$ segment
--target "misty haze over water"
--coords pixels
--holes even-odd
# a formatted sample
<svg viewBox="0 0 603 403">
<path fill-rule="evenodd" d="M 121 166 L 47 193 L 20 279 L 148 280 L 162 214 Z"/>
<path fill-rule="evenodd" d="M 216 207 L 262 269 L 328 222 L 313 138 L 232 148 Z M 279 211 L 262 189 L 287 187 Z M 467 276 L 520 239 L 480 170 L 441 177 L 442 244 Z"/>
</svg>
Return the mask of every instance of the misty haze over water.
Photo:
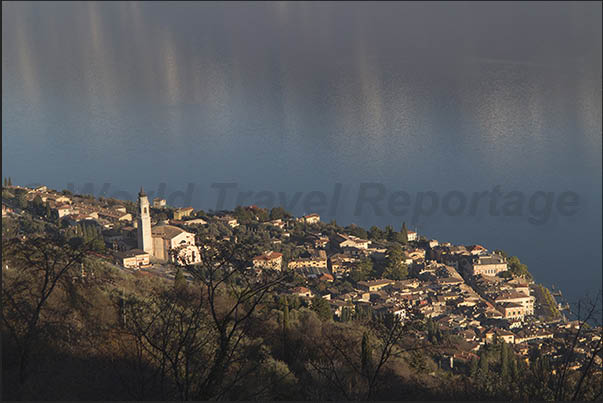
<svg viewBox="0 0 603 403">
<path fill-rule="evenodd" d="M 573 299 L 601 287 L 601 171 L 602 167 L 601 48 L 601 3 L 592 3 L 286 3 L 39 3 L 2 3 L 2 57 L 2 170 L 16 184 L 42 183 L 59 190 L 74 185 L 111 183 L 111 191 L 125 190 L 134 196 L 140 184 L 153 191 L 164 181 L 168 193 L 195 184 L 191 205 L 208 210 L 216 207 L 217 192 L 211 183 L 237 183 L 237 191 L 285 192 L 290 199 L 297 192 L 322 191 L 330 198 L 338 182 L 344 187 L 340 208 L 322 213 L 323 221 L 400 227 L 402 221 L 411 222 L 411 215 L 377 214 L 369 208 L 353 215 L 360 183 L 381 183 L 389 194 L 402 190 L 412 195 L 430 190 L 442 195 L 454 189 L 468 195 L 500 186 L 502 191 L 577 193 L 580 201 L 575 216 L 552 214 L 542 225 L 531 223 L 527 214 L 519 217 L 492 216 L 485 208 L 476 216 L 436 214 L 420 217 L 414 226 L 427 237 L 464 244 L 477 243 L 519 256 L 540 283 L 559 286 Z M 225 206 L 234 209 L 236 193 L 233 189 Z M 292 212 L 298 215 L 308 213 L 300 202 Z"/>
</svg>

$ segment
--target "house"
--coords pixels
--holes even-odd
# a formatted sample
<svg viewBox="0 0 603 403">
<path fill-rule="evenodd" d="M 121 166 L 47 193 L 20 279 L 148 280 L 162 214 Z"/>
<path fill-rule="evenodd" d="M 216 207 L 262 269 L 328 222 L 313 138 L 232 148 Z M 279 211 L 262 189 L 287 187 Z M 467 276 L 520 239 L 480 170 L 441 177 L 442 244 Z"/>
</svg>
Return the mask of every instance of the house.
<svg viewBox="0 0 603 403">
<path fill-rule="evenodd" d="M 365 240 L 360 238 L 353 235 L 344 234 L 338 233 L 333 240 L 336 246 L 341 249 L 345 248 L 368 249 L 370 242 L 369 240 Z"/>
<path fill-rule="evenodd" d="M 407 251 L 406 252 L 406 256 L 414 261 L 423 260 L 425 259 L 426 252 L 425 249 L 418 248 L 414 248 Z"/>
<path fill-rule="evenodd" d="M 483 246 L 476 244 L 474 245 L 472 245 L 467 248 L 470 254 L 475 255 L 480 255 L 485 253 L 488 251 Z"/>
<path fill-rule="evenodd" d="M 527 330 L 523 330 L 519 331 L 515 337 L 515 343 L 518 344 L 527 342 L 532 340 L 547 339 L 552 339 L 554 336 L 552 331 L 542 329 L 544 330 L 531 331 Z"/>
<path fill-rule="evenodd" d="M 513 344 L 515 343 L 515 334 L 507 330 L 499 328 L 493 328 L 488 330 L 484 333 L 485 343 L 493 342 L 496 340 L 501 340 L 506 343 Z"/>
<path fill-rule="evenodd" d="M 208 222 L 201 218 L 194 218 L 196 219 L 186 220 L 182 221 L 182 224 L 185 225 L 206 225 L 207 223 Z"/>
<path fill-rule="evenodd" d="M 287 268 L 291 270 L 307 267 L 322 268 L 327 269 L 327 261 L 326 257 L 316 256 L 311 256 L 312 257 L 294 259 L 288 262 Z"/>
<path fill-rule="evenodd" d="M 218 217 L 217 218 L 218 221 L 231 227 L 232 228 L 239 226 L 239 224 L 236 218 L 233 217 L 228 215 L 224 215 L 226 216 Z"/>
<path fill-rule="evenodd" d="M 523 292 L 519 292 L 515 290 L 510 291 L 505 291 L 501 292 L 494 297 L 494 302 L 498 304 L 508 303 L 512 303 L 520 305 L 523 309 L 525 315 L 534 315 L 534 309 L 535 297 L 533 296 L 527 295 Z"/>
<path fill-rule="evenodd" d="M 261 255 L 256 256 L 252 259 L 253 267 L 255 268 L 266 269 L 281 270 L 282 264 L 282 254 L 277 252 L 272 251 L 268 251 Z"/>
<path fill-rule="evenodd" d="M 284 230 L 285 224 L 282 219 L 274 219 L 276 220 L 272 220 L 265 223 L 268 225 L 270 225 Z"/>
<path fill-rule="evenodd" d="M 179 220 L 192 214 L 194 210 L 192 207 L 185 207 L 183 208 L 179 208 L 175 210 L 174 211 L 173 216 L 174 214 L 174 219 Z"/>
<path fill-rule="evenodd" d="M 416 241 L 418 239 L 418 235 L 417 232 L 408 230 L 410 231 L 407 231 L 407 240 L 410 241 Z"/>
<path fill-rule="evenodd" d="M 510 302 L 504 302 L 499 305 L 499 310 L 502 314 L 504 319 L 518 319 L 523 320 L 525 313 L 525 308 L 521 304 Z"/>
<path fill-rule="evenodd" d="M 153 201 L 153 207 L 156 208 L 160 208 L 165 207 L 167 203 L 165 199 L 159 198 L 154 198 Z"/>
<path fill-rule="evenodd" d="M 139 249 L 134 249 L 123 252 L 117 252 L 118 263 L 126 268 L 130 268 L 137 269 L 141 267 L 145 267 L 150 265 L 150 254 Z"/>
<path fill-rule="evenodd" d="M 330 274 L 328 273 L 324 273 L 319 278 L 320 281 L 332 282 L 334 281 L 334 277 Z"/>
<path fill-rule="evenodd" d="M 320 222 L 320 217 L 318 214 L 314 213 L 311 214 L 307 215 L 306 215 L 301 218 L 301 222 L 302 221 L 307 224 L 316 224 Z"/>
<path fill-rule="evenodd" d="M 291 294 L 296 296 L 308 298 L 312 298 L 314 296 L 311 290 L 305 287 L 299 286 L 290 290 Z"/>
<path fill-rule="evenodd" d="M 474 275 L 487 275 L 494 276 L 501 272 L 508 270 L 508 266 L 503 256 L 496 254 L 492 254 L 488 255 L 483 255 L 475 256 L 469 261 L 468 270 L 469 274 Z"/>
<path fill-rule="evenodd" d="M 378 280 L 360 281 L 357 283 L 360 288 L 366 290 L 370 292 L 375 291 L 377 291 L 387 286 L 395 283 L 395 281 L 387 279 L 380 279 Z"/>
<path fill-rule="evenodd" d="M 121 205 L 116 205 L 112 207 L 116 212 L 125 213 L 127 212 L 127 208 L 125 206 Z"/>
<path fill-rule="evenodd" d="M 328 237 L 321 234 L 313 234 L 308 237 L 308 241 L 312 244 L 313 247 L 318 248 L 324 248 L 328 245 L 329 241 Z"/>
<path fill-rule="evenodd" d="M 341 300 L 336 299 L 334 300 L 330 300 L 329 302 L 331 309 L 331 310 L 338 319 L 342 319 L 344 311 L 346 310 L 350 313 L 354 312 L 355 308 L 354 304 Z"/>
<path fill-rule="evenodd" d="M 339 277 L 344 275 L 352 269 L 354 262 L 358 262 L 358 259 L 349 255 L 340 253 L 329 256 L 328 262 L 331 273 Z"/>
<path fill-rule="evenodd" d="M 106 209 L 99 209 L 98 213 L 99 217 L 111 221 L 132 221 L 132 215 L 126 212 L 118 210 Z"/>
<path fill-rule="evenodd" d="M 2 217 L 5 217 L 8 213 L 12 213 L 13 211 L 12 209 L 4 204 L 2 204 Z"/>
</svg>

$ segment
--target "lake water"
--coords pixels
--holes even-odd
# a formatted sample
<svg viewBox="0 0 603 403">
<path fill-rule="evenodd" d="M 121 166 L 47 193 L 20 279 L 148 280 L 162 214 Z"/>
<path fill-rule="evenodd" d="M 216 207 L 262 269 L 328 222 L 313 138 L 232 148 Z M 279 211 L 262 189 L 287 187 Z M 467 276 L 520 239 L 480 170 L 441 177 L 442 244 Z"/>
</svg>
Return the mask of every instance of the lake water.
<svg viewBox="0 0 603 403">
<path fill-rule="evenodd" d="M 96 196 L 107 182 L 106 197 L 121 191 L 133 196 L 141 185 L 157 194 L 162 182 L 175 205 L 188 204 L 208 210 L 219 208 L 219 184 L 232 183 L 221 207 L 233 209 L 238 191 L 254 193 L 242 204 L 277 204 L 280 192 L 297 215 L 319 210 L 324 220 L 336 219 L 339 224 L 394 225 L 398 230 L 403 220 L 427 237 L 464 244 L 477 243 L 521 257 L 540 283 L 559 286 L 572 300 L 602 287 L 601 237 L 602 134 L 601 75 L 601 3 L 548 3 L 544 4 L 286 3 L 2 3 L 2 171 L 19 185 L 42 183 L 60 190 L 72 186 L 77 190 L 92 182 Z M 525 202 L 501 213 L 485 204 L 470 212 L 469 203 L 475 192 L 492 191 L 497 184 L 502 192 L 518 191 Z M 408 211 L 388 207 L 388 200 L 402 190 L 411 197 Z M 377 212 L 367 203 L 356 206 L 363 183 L 368 196 L 383 192 Z M 538 191 L 553 192 L 554 208 L 546 215 L 547 196 L 537 195 L 530 211 L 529 200 Z M 310 191 L 324 194 L 328 206 L 311 205 L 322 197 Z M 174 191 L 186 192 L 191 182 L 189 197 L 175 197 Z M 436 210 L 428 207 L 434 196 L 440 203 Z"/>
</svg>

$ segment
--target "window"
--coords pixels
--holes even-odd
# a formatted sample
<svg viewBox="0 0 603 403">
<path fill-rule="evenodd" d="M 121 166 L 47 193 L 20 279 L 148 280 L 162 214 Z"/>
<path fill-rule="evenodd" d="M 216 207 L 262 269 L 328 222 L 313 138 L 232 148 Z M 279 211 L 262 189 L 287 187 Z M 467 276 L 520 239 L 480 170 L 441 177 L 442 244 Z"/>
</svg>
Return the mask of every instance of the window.
<svg viewBox="0 0 603 403">
<path fill-rule="evenodd" d="M 144 207 L 143 212 L 145 214 L 147 214 L 147 207 Z"/>
</svg>

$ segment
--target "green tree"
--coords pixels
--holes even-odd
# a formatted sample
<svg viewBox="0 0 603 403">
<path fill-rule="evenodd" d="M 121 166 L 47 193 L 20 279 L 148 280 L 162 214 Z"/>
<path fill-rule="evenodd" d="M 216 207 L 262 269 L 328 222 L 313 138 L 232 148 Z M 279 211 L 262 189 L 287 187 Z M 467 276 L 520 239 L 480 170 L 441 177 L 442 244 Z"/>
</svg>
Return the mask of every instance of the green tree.
<svg viewBox="0 0 603 403">
<path fill-rule="evenodd" d="M 11 177 L 8 177 L 8 186 L 12 186 L 12 181 Z"/>
<path fill-rule="evenodd" d="M 501 377 L 503 381 L 507 380 L 509 376 L 510 365 L 510 361 L 509 346 L 504 341 L 501 345 L 500 355 L 501 367 Z"/>
<path fill-rule="evenodd" d="M 356 236 L 360 238 L 367 239 L 368 235 L 367 231 L 363 228 L 353 224 L 346 228 L 346 231 L 350 234 Z"/>
<path fill-rule="evenodd" d="M 402 243 L 407 243 L 408 241 L 408 231 L 405 222 L 403 222 L 401 231 L 401 235 Z"/>
<path fill-rule="evenodd" d="M 509 271 L 515 276 L 526 278 L 531 280 L 532 278 L 531 274 L 529 273 L 527 265 L 520 262 L 519 258 L 515 256 L 507 257 L 507 262 L 509 266 Z"/>
<path fill-rule="evenodd" d="M 415 369 L 416 372 L 420 373 L 424 373 L 427 369 L 427 364 L 425 355 L 423 351 L 417 350 L 413 350 L 410 355 L 409 363 L 411 367 Z"/>
<path fill-rule="evenodd" d="M 354 266 L 350 273 L 350 278 L 355 282 L 367 280 L 373 272 L 373 263 L 371 259 L 365 258 Z"/>
<path fill-rule="evenodd" d="M 35 213 L 36 214 L 41 215 L 43 212 L 44 207 L 43 206 L 43 202 L 40 196 L 38 195 L 36 195 L 33 200 L 32 203 L 33 210 Z"/>
<path fill-rule="evenodd" d="M 480 355 L 479 364 L 479 374 L 482 376 L 486 376 L 488 373 L 489 369 L 489 365 L 487 353 L 485 351 Z"/>
<path fill-rule="evenodd" d="M 8 185 L 8 181 L 6 177 L 4 177 L 3 184 L 4 188 L 5 187 Z"/>
<path fill-rule="evenodd" d="M 387 225 L 385 228 L 385 236 L 388 241 L 394 241 L 395 239 L 395 233 L 394 229 L 391 225 Z"/>
<path fill-rule="evenodd" d="M 278 206 L 278 207 L 271 208 L 269 218 L 270 216 L 270 220 L 282 219 L 286 217 L 288 217 L 291 215 L 282 207 Z"/>
<path fill-rule="evenodd" d="M 370 373 L 372 365 L 372 352 L 369 339 L 367 332 L 364 331 L 361 344 L 361 369 L 362 373 L 366 376 Z"/>
<path fill-rule="evenodd" d="M 286 361 L 288 358 L 288 342 L 289 320 L 289 308 L 288 299 L 285 295 L 284 299 L 283 314 L 283 324 L 282 328 L 283 340 L 283 356 Z"/>
<path fill-rule="evenodd" d="M 20 194 L 18 198 L 18 205 L 20 209 L 24 210 L 28 208 L 29 204 L 27 200 L 23 194 Z"/>
<path fill-rule="evenodd" d="M 177 269 L 174 280 L 174 288 L 179 291 L 186 289 L 187 285 L 186 279 L 182 271 L 183 270 Z"/>
<path fill-rule="evenodd" d="M 332 318 L 332 313 L 328 302 L 322 297 L 318 295 L 312 298 L 312 302 L 311 309 L 317 313 L 320 319 L 324 321 L 328 320 Z"/>
<path fill-rule="evenodd" d="M 368 235 L 369 239 L 375 241 L 379 240 L 384 239 L 385 235 L 384 231 L 380 229 L 380 228 L 376 226 L 372 226 L 368 231 Z"/>
<path fill-rule="evenodd" d="M 386 257 L 386 263 L 384 272 L 383 277 L 393 280 L 402 280 L 406 278 L 408 274 L 407 266 L 403 262 L 403 252 L 400 246 L 394 243 L 388 250 Z"/>
<path fill-rule="evenodd" d="M 470 363 L 469 370 L 469 374 L 471 378 L 475 378 L 478 372 L 479 364 L 478 358 L 474 356 L 473 356 Z"/>
</svg>

